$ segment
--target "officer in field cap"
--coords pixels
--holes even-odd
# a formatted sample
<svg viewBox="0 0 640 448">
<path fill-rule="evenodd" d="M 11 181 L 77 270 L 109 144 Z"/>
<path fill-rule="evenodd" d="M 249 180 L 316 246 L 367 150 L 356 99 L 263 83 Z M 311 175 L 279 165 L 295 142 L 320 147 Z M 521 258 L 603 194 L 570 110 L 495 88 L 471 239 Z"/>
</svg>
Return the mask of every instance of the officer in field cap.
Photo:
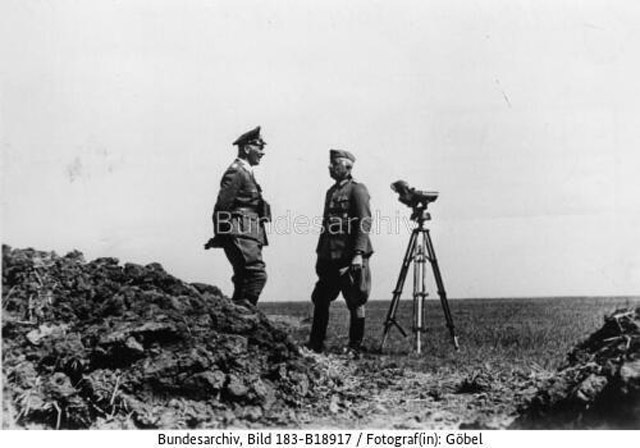
<svg viewBox="0 0 640 448">
<path fill-rule="evenodd" d="M 365 305 L 370 294 L 371 282 L 369 259 L 373 252 L 369 236 L 371 225 L 370 197 L 365 185 L 354 180 L 350 174 L 356 159 L 350 151 L 331 149 L 330 154 L 329 174 L 336 181 L 326 192 L 322 229 L 316 250 L 317 254 L 316 271 L 318 279 L 311 297 L 314 305 L 313 322 L 308 347 L 315 352 L 323 351 L 329 316 L 330 304 L 342 293 L 350 313 L 350 322 L 348 351 L 355 356 L 359 355 L 364 335 L 365 317 Z"/>
<path fill-rule="evenodd" d="M 259 165 L 264 153 L 266 142 L 262 139 L 259 126 L 239 136 L 232 144 L 238 147 L 237 159 L 226 169 L 221 181 L 219 192 L 212 215 L 214 235 L 205 245 L 205 249 L 214 248 L 222 248 L 233 269 L 234 292 L 232 298 L 235 302 L 248 307 L 256 305 L 267 278 L 264 262 L 262 258 L 262 248 L 268 244 L 264 225 L 271 220 L 270 206 L 263 198 L 261 188 L 254 176 L 253 167 Z"/>
</svg>

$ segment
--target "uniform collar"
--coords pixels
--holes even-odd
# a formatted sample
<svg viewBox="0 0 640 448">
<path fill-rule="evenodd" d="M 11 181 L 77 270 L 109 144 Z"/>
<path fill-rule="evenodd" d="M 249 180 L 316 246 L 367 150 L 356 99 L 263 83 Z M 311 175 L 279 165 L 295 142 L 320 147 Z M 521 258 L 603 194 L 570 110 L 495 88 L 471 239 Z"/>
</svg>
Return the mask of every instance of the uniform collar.
<svg viewBox="0 0 640 448">
<path fill-rule="evenodd" d="M 350 176 L 349 176 L 346 178 L 336 182 L 335 185 L 336 188 L 342 187 L 348 183 L 349 182 L 353 180 L 354 179 Z"/>
<path fill-rule="evenodd" d="M 245 169 L 251 173 L 252 175 L 253 173 L 253 168 L 249 163 L 249 162 L 243 159 L 237 157 L 236 162 L 239 164 Z"/>
</svg>

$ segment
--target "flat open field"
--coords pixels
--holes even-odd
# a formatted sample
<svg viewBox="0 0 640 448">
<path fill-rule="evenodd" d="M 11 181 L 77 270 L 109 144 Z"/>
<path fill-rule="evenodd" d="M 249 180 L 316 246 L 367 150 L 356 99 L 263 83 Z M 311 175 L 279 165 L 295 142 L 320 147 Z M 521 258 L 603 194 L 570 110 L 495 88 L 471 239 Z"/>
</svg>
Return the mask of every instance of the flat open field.
<svg viewBox="0 0 640 448">
<path fill-rule="evenodd" d="M 413 367 L 428 371 L 476 368 L 483 363 L 497 367 L 540 367 L 553 370 L 563 361 L 566 354 L 575 344 L 602 326 L 604 315 L 618 309 L 640 306 L 640 297 L 573 297 L 569 298 L 501 299 L 450 299 L 449 303 L 460 345 L 459 353 L 453 350 L 440 302 L 436 300 L 428 300 L 426 313 L 428 330 L 422 339 L 423 347 L 421 356 L 415 356 L 411 331 L 412 302 L 407 299 L 401 300 L 397 315 L 397 319 L 409 335 L 406 339 L 395 328 L 391 329 L 385 347 L 384 355 L 409 363 Z M 287 316 L 293 324 L 290 335 L 298 342 L 304 343 L 308 335 L 313 307 L 307 302 L 260 303 L 260 309 L 270 316 Z M 340 352 L 348 340 L 348 312 L 342 300 L 338 299 L 332 306 L 327 340 L 328 352 Z M 365 346 L 373 351 L 379 347 L 384 323 L 389 305 L 389 301 L 374 301 L 367 304 L 367 322 Z"/>
<path fill-rule="evenodd" d="M 427 332 L 423 337 L 423 352 L 419 355 L 415 354 L 411 332 L 411 300 L 402 299 L 396 317 L 410 337 L 403 338 L 396 328 L 392 328 L 383 353 L 377 353 L 389 302 L 377 301 L 368 304 L 365 346 L 371 351 L 358 360 L 349 360 L 341 353 L 347 341 L 348 327 L 348 312 L 340 298 L 333 306 L 328 333 L 327 354 L 318 355 L 319 360 L 340 363 L 339 370 L 351 366 L 351 371 L 340 371 L 346 377 L 353 376 L 353 385 L 347 385 L 335 400 L 334 415 L 323 419 L 309 417 L 309 426 L 374 427 L 435 427 L 446 428 L 462 426 L 493 428 L 506 427 L 512 422 L 517 408 L 537 390 L 537 386 L 565 361 L 567 353 L 578 343 L 602 326 L 604 316 L 617 309 L 640 306 L 640 297 L 587 297 L 583 298 L 491 299 L 448 300 L 461 349 L 454 351 L 439 300 L 429 300 L 427 311 Z M 263 303 L 259 306 L 272 320 L 281 322 L 295 341 L 303 344 L 308 336 L 313 305 L 303 302 Z"/>
</svg>

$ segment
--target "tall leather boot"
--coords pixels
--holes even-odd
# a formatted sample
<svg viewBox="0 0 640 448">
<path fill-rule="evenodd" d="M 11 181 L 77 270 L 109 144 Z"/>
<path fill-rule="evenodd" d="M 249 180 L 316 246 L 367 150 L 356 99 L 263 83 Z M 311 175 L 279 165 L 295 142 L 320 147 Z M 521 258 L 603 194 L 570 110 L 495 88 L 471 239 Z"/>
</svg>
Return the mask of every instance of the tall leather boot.
<svg viewBox="0 0 640 448">
<path fill-rule="evenodd" d="M 307 346 L 311 350 L 317 353 L 321 353 L 324 348 L 324 340 L 325 340 L 329 317 L 329 307 L 327 306 L 315 304 L 314 309 L 313 321 L 309 341 Z"/>
<path fill-rule="evenodd" d="M 349 340 L 349 348 L 357 350 L 360 350 L 362 345 L 364 335 L 365 325 L 365 317 L 357 317 L 354 313 L 350 317 Z"/>
</svg>

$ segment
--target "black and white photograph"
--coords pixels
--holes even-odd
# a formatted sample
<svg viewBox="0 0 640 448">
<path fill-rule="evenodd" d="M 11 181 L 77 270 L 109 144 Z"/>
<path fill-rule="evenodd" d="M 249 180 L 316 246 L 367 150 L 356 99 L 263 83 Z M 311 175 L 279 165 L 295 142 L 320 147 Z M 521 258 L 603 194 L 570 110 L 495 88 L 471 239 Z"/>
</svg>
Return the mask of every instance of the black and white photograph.
<svg viewBox="0 0 640 448">
<path fill-rule="evenodd" d="M 306 445 L 416 447 L 412 439 L 385 439 L 382 432 L 364 433 L 364 441 L 335 439 L 368 429 L 411 438 L 434 433 L 423 445 L 487 446 L 491 434 L 514 434 L 512 442 L 550 432 L 602 434 L 618 442 L 621 430 L 640 430 L 640 4 L 631 1 L 513 0 L 348 0 L 3 0 L 0 4 L 0 177 L 2 264 L 2 431 L 5 435 L 60 430 L 73 434 L 167 432 L 148 445 L 184 446 L 174 430 L 225 437 L 217 446 L 295 445 L 296 432 L 237 444 L 233 437 L 287 430 L 307 431 Z M 441 430 L 461 438 L 440 441 Z"/>
</svg>

